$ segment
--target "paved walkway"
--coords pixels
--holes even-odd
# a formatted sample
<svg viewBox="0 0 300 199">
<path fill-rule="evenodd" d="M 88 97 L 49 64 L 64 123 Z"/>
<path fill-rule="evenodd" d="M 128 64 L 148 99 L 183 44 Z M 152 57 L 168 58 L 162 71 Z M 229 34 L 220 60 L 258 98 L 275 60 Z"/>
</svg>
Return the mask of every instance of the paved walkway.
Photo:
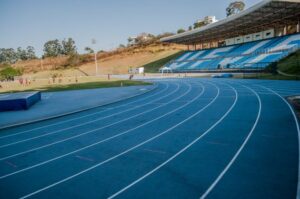
<svg viewBox="0 0 300 199">
<path fill-rule="evenodd" d="M 95 89 L 82 90 L 42 93 L 42 100 L 33 106 L 28 110 L 20 111 L 0 112 L 0 128 L 10 126 L 16 124 L 43 119 L 81 110 L 86 109 L 97 106 L 103 105 L 137 95 L 144 93 L 154 88 L 156 86 L 130 86 L 132 87 Z"/>
</svg>

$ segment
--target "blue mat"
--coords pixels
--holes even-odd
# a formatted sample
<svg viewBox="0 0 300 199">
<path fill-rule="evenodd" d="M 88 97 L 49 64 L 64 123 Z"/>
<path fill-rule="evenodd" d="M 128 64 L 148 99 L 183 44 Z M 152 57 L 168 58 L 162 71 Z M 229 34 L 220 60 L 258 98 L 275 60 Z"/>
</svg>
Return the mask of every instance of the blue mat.
<svg viewBox="0 0 300 199">
<path fill-rule="evenodd" d="M 22 110 L 26 110 L 28 109 L 37 102 L 41 100 L 41 93 L 39 92 L 21 92 L 23 93 L 4 94 L 0 95 L 0 111 Z"/>
</svg>

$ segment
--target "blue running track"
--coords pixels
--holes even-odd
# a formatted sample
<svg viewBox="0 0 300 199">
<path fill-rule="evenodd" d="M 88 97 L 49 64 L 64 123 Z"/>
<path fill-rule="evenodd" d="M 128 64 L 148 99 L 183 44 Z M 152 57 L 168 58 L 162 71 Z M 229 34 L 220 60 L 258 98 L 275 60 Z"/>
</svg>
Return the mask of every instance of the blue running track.
<svg viewBox="0 0 300 199">
<path fill-rule="evenodd" d="M 198 198 L 287 199 L 299 197 L 299 124 L 293 109 L 285 100 L 286 96 L 300 94 L 300 82 L 287 81 L 238 80 L 222 79 L 198 79 L 174 79 L 156 80 L 157 89 L 139 96 L 113 104 L 58 118 L 11 128 L 0 130 L 0 199 L 21 198 L 126 198 Z"/>
</svg>

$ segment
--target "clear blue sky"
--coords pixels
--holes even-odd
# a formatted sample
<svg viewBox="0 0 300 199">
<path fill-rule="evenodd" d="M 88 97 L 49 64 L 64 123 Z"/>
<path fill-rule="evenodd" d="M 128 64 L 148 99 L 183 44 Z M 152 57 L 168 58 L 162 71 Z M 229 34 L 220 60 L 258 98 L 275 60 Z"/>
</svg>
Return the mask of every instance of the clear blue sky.
<svg viewBox="0 0 300 199">
<path fill-rule="evenodd" d="M 226 13 L 225 9 L 232 0 L 150 0 L 146 1 L 142 0 L 0 0 L 0 48 L 11 48 L 24 47 L 31 45 L 35 47 L 38 55 L 42 55 L 43 44 L 47 41 L 53 39 L 62 39 L 72 37 L 76 42 L 79 52 L 83 52 L 83 49 L 87 46 L 91 46 L 91 39 L 94 38 L 98 41 L 95 47 L 98 50 L 102 49 L 109 50 L 116 47 L 120 44 L 126 44 L 128 36 L 133 36 L 143 32 L 158 34 L 164 32 L 174 32 L 180 28 L 186 28 L 197 20 L 209 15 L 214 15 L 219 19 L 223 19 Z M 243 0 L 246 4 L 247 8 L 259 2 L 259 0 Z"/>
</svg>

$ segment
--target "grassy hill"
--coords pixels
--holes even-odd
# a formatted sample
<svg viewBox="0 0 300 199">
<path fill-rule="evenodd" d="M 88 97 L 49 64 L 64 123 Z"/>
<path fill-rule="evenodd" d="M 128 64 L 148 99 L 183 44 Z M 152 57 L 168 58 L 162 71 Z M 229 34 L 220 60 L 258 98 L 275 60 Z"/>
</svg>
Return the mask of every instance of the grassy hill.
<svg viewBox="0 0 300 199">
<path fill-rule="evenodd" d="M 263 73 L 252 74 L 248 74 L 242 76 L 245 78 L 266 79 L 279 80 L 300 80 L 300 50 L 293 53 L 276 63 L 274 63 L 267 67 Z"/>
<path fill-rule="evenodd" d="M 279 61 L 277 65 L 277 69 L 282 72 L 285 73 L 293 75 L 297 75 L 300 76 L 300 50 L 299 50 L 294 53 L 293 53 L 287 57 Z"/>
<path fill-rule="evenodd" d="M 153 71 L 157 72 L 156 68 L 160 65 L 171 58 L 175 54 L 186 49 L 182 46 L 173 44 L 164 44 L 159 42 L 141 46 L 134 46 L 115 50 L 108 52 L 98 53 L 98 65 L 99 74 L 122 74 L 127 73 L 130 67 L 150 66 L 146 64 L 152 63 L 158 61 L 151 71 L 149 68 L 148 72 Z M 33 76 L 36 78 L 49 78 L 54 73 L 59 73 L 64 75 L 62 76 L 70 76 L 79 75 L 77 76 L 95 75 L 95 71 L 94 54 L 85 54 L 83 55 L 78 55 L 71 57 L 64 56 L 53 58 L 48 58 L 41 60 L 40 59 L 25 61 L 20 61 L 13 65 L 14 67 L 21 68 L 26 76 Z"/>
<path fill-rule="evenodd" d="M 145 72 L 150 73 L 154 73 L 158 72 L 159 69 L 172 60 L 176 58 L 184 53 L 184 51 L 181 51 L 177 52 L 171 55 L 155 61 L 148 63 L 142 66 L 145 67 Z"/>
</svg>

